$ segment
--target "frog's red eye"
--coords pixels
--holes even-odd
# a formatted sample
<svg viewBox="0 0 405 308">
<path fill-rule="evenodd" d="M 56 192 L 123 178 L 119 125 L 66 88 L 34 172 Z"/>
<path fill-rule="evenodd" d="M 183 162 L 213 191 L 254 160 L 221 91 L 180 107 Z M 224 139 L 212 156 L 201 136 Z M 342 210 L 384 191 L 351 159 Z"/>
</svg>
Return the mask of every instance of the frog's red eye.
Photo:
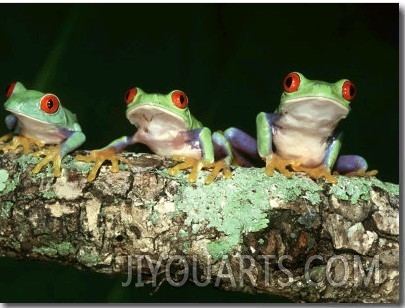
<svg viewBox="0 0 405 308">
<path fill-rule="evenodd" d="M 6 87 L 5 94 L 6 98 L 9 98 L 13 92 L 16 84 L 14 81 L 13 83 L 11 83 Z"/>
<path fill-rule="evenodd" d="M 174 105 L 182 109 L 185 109 L 188 105 L 188 98 L 185 93 L 179 90 L 177 90 L 172 93 L 171 98 Z"/>
<path fill-rule="evenodd" d="M 288 92 L 288 93 L 297 91 L 299 87 L 300 83 L 300 78 L 298 74 L 296 73 L 290 73 L 285 77 L 283 82 L 284 88 L 285 91 Z"/>
<path fill-rule="evenodd" d="M 41 109 L 45 112 L 49 114 L 52 114 L 58 111 L 60 104 L 60 102 L 57 96 L 52 94 L 45 94 L 41 99 L 40 103 Z"/>
<path fill-rule="evenodd" d="M 344 82 L 342 86 L 342 94 L 343 98 L 349 101 L 351 101 L 355 98 L 356 94 L 356 89 L 354 85 L 351 81 L 348 80 Z"/>
<path fill-rule="evenodd" d="M 134 99 L 137 93 L 137 89 L 136 88 L 132 88 L 128 90 L 125 94 L 124 99 L 126 103 L 126 104 L 130 104 Z"/>
</svg>

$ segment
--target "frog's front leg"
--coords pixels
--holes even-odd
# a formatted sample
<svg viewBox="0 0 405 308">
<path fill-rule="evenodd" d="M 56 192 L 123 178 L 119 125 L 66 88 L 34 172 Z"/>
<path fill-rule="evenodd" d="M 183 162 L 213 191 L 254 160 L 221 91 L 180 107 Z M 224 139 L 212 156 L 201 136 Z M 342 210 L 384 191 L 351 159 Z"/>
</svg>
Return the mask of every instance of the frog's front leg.
<svg viewBox="0 0 405 308">
<path fill-rule="evenodd" d="M 311 178 L 316 179 L 323 177 L 330 183 L 336 183 L 338 180 L 334 175 L 342 174 L 346 176 L 372 176 L 378 173 L 376 170 L 366 172 L 368 166 L 366 161 L 363 157 L 355 155 L 346 155 L 338 156 L 342 143 L 342 133 L 334 133 L 329 140 L 329 145 L 322 164 L 315 168 L 309 168 L 294 164 L 291 166 L 294 171 L 303 172 L 307 173 Z M 335 170 L 332 176 L 331 172 L 332 168 Z"/>
<path fill-rule="evenodd" d="M 180 132 L 176 139 L 181 140 L 186 144 L 196 147 L 201 147 L 201 158 L 197 158 L 184 156 L 174 156 L 173 159 L 177 161 L 182 161 L 181 163 L 169 169 L 168 172 L 171 175 L 175 175 L 181 170 L 192 168 L 187 180 L 192 183 L 196 182 L 199 173 L 201 169 L 208 169 L 212 171 L 205 180 L 205 184 L 209 184 L 213 182 L 221 171 L 226 179 L 231 178 L 232 174 L 230 169 L 230 165 L 232 160 L 232 152 L 229 143 L 225 137 L 221 132 L 214 132 L 211 136 L 211 131 L 206 127 L 188 131 Z"/>
<path fill-rule="evenodd" d="M 94 162 L 94 166 L 87 176 L 87 181 L 92 181 L 96 178 L 98 171 L 101 167 L 104 162 L 108 160 L 112 163 L 111 171 L 115 173 L 119 171 L 119 161 L 129 164 L 129 161 L 117 153 L 121 153 L 125 147 L 134 143 L 132 136 L 124 136 L 115 140 L 109 144 L 105 147 L 99 150 L 94 150 L 90 152 L 88 156 L 78 155 L 75 157 L 77 161 Z"/>
<path fill-rule="evenodd" d="M 276 114 L 262 112 L 257 115 L 256 119 L 257 137 L 257 148 L 259 156 L 265 161 L 266 165 L 265 169 L 265 173 L 270 176 L 273 174 L 274 170 L 277 170 L 289 178 L 293 174 L 286 168 L 293 164 L 297 164 L 297 162 L 293 160 L 289 159 L 285 159 L 279 156 L 273 152 L 273 146 L 272 137 L 275 130 L 275 123 L 282 115 L 275 113 Z"/>
<path fill-rule="evenodd" d="M 85 136 L 81 130 L 79 130 L 72 132 L 68 131 L 64 131 L 63 134 L 70 135 L 64 142 L 58 145 L 44 148 L 32 154 L 38 156 L 46 155 L 33 169 L 33 173 L 37 173 L 46 165 L 51 162 L 53 163 L 53 172 L 55 177 L 59 177 L 61 174 L 61 162 L 64 156 L 68 153 L 76 149 L 85 142 Z M 80 126 L 75 128 L 80 129 Z"/>
<path fill-rule="evenodd" d="M 335 163 L 341 148 L 342 142 L 342 138 L 343 134 L 335 132 L 328 140 L 328 146 L 323 160 L 321 164 L 317 167 L 313 167 L 313 168 L 301 166 L 299 162 L 291 164 L 291 168 L 295 171 L 299 172 L 303 172 L 310 176 L 312 179 L 316 179 L 324 177 L 327 182 L 332 183 L 337 183 L 337 178 L 331 174 L 331 170 Z"/>
<path fill-rule="evenodd" d="M 224 133 L 219 131 L 213 133 L 211 137 L 212 142 L 214 149 L 214 161 L 211 165 L 206 163 L 206 168 L 212 168 L 210 175 L 205 179 L 205 184 L 209 184 L 213 182 L 221 171 L 222 171 L 225 179 L 228 179 L 232 177 L 231 166 L 232 161 L 233 163 L 233 155 L 232 151 L 231 146 Z"/>
<path fill-rule="evenodd" d="M 257 148 L 257 144 L 256 140 L 248 134 L 241 130 L 234 127 L 232 127 L 227 129 L 224 133 L 225 137 L 230 144 L 233 159 L 232 163 L 238 166 L 247 167 L 251 167 L 255 165 L 260 159 Z"/>
<path fill-rule="evenodd" d="M 185 147 L 185 155 L 174 155 L 173 160 L 182 162 L 169 169 L 168 172 L 171 175 L 176 175 L 179 171 L 191 168 L 192 169 L 188 177 L 188 181 L 192 183 L 196 182 L 198 174 L 203 167 L 211 167 L 214 162 L 214 148 L 211 136 L 210 128 L 205 127 L 187 131 L 180 131 L 173 141 L 174 144 Z M 201 150 L 201 158 L 192 157 L 187 154 L 188 148 L 195 150 Z"/>
</svg>

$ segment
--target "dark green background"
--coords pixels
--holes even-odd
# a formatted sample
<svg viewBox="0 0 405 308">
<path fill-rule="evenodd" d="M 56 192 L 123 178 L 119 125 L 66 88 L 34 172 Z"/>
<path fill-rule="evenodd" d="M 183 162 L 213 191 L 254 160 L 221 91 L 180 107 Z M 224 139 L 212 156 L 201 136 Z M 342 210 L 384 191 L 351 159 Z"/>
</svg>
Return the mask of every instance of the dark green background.
<svg viewBox="0 0 405 308">
<path fill-rule="evenodd" d="M 379 169 L 379 179 L 397 183 L 399 179 L 399 4 L 113 4 L 0 4 L 0 84 L 6 85 L 12 81 L 20 81 L 27 87 L 57 94 L 64 105 L 76 113 L 87 138 L 85 149 L 100 148 L 119 136 L 132 134 L 134 129 L 125 118 L 123 96 L 130 87 L 137 86 L 148 92 L 168 92 L 174 89 L 181 89 L 189 96 L 191 112 L 212 130 L 236 126 L 255 136 L 255 116 L 261 111 L 272 112 L 277 106 L 282 90 L 282 78 L 291 71 L 299 71 L 309 78 L 333 82 L 346 77 L 354 82 L 358 91 L 350 116 L 341 124 L 345 135 L 341 153 L 362 155 L 368 160 L 370 168 Z M 125 278 L 110 279 L 98 274 L 78 271 L 56 265 L 10 260 L 2 258 L 0 264 L 0 301 L 85 302 L 92 301 L 215 302 L 274 301 L 281 299 L 222 292 L 207 287 L 203 289 L 190 286 L 177 289 L 164 287 L 151 298 L 147 289 L 121 288 L 121 283 Z M 0 132 L 6 133 L 6 126 L 1 125 Z M 7 114 L 1 109 L 0 118 Z"/>
</svg>

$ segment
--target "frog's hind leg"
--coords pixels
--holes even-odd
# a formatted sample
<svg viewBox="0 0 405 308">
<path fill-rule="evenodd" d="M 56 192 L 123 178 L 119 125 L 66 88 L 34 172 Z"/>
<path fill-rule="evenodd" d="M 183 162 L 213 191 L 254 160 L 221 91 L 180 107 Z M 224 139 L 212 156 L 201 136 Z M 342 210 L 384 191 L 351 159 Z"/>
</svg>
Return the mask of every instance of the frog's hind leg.
<svg viewBox="0 0 405 308">
<path fill-rule="evenodd" d="M 232 163 L 238 166 L 247 167 L 251 167 L 256 165 L 260 165 L 262 161 L 259 155 L 257 148 L 257 143 L 256 139 L 251 136 L 240 129 L 233 127 L 227 129 L 224 133 L 225 137 L 229 143 L 232 151 Z"/>
<path fill-rule="evenodd" d="M 234 160 L 234 153 L 232 150 L 231 145 L 223 132 L 217 131 L 212 134 L 212 140 L 214 151 L 214 155 L 215 161 L 212 163 L 204 163 L 203 168 L 212 169 L 211 174 L 205 179 L 205 184 L 209 184 L 213 182 L 221 171 L 225 179 L 230 179 L 232 176 L 231 168 L 231 164 Z"/>
<path fill-rule="evenodd" d="M 197 158 L 177 155 L 173 156 L 173 160 L 181 162 L 167 171 L 171 176 L 176 175 L 181 170 L 191 169 L 188 179 L 189 183 L 195 183 L 201 169 L 207 169 L 212 171 L 205 180 L 205 184 L 209 184 L 213 182 L 221 171 L 226 179 L 231 178 L 232 175 L 230 165 L 232 158 L 232 152 L 229 144 L 222 132 L 215 132 L 211 135 L 208 135 L 208 129 L 207 131 L 207 135 L 201 139 L 205 139 L 204 145 L 205 145 L 203 153 L 205 153 L 205 157 Z M 204 132 L 204 129 L 199 131 Z"/>
<path fill-rule="evenodd" d="M 354 176 L 367 177 L 376 175 L 379 172 L 376 170 L 366 171 L 368 167 L 367 161 L 363 157 L 356 155 L 342 155 L 337 158 L 336 163 L 334 167 L 334 174 L 340 174 L 346 176 Z"/>
</svg>

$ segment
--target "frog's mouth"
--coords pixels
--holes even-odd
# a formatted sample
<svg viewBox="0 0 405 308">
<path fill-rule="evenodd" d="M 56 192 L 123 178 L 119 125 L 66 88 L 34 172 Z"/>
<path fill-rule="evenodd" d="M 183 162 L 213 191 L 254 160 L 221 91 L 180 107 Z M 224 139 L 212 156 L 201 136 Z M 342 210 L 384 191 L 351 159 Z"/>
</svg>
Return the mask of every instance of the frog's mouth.
<svg viewBox="0 0 405 308">
<path fill-rule="evenodd" d="M 47 122 L 36 118 L 26 114 L 21 113 L 15 110 L 9 108 L 5 108 L 7 111 L 13 114 L 18 118 L 20 122 L 29 121 L 34 122 L 47 124 Z"/>
<path fill-rule="evenodd" d="M 183 118 L 175 113 L 161 107 L 152 105 L 141 105 L 127 111 L 126 115 L 131 124 L 135 125 L 138 129 L 146 133 L 156 135 L 160 134 L 163 135 L 172 133 L 176 133 L 180 131 L 188 130 L 186 122 Z"/>
</svg>

